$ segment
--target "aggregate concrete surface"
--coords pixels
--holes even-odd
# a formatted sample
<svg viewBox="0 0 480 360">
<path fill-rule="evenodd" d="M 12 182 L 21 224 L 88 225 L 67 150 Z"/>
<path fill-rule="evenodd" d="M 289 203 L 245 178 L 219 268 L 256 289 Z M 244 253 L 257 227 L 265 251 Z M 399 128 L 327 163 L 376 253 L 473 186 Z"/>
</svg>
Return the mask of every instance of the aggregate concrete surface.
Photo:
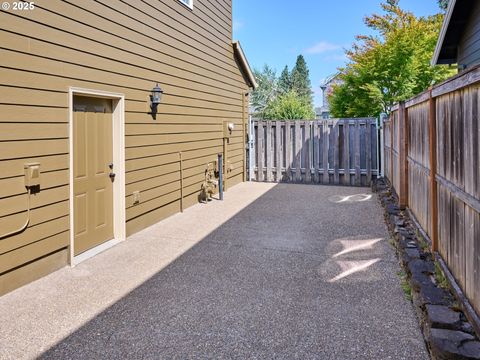
<svg viewBox="0 0 480 360">
<path fill-rule="evenodd" d="M 411 303 L 405 300 L 397 273 L 401 269 L 390 245 L 381 207 L 369 189 L 361 188 L 283 184 L 276 185 L 248 183 L 230 189 L 224 205 L 230 201 L 228 210 L 222 203 L 195 206 L 192 210 L 147 229 L 143 236 L 149 238 L 147 252 L 168 252 L 167 246 L 181 246 L 158 240 L 173 237 L 189 239 L 191 246 L 182 250 L 175 259 L 104 308 L 62 336 L 57 330 L 55 344 L 46 349 L 35 342 L 36 325 L 23 322 L 17 336 L 33 332 L 26 342 L 37 349 L 21 353 L 17 348 L 22 342 L 16 338 L 15 326 L 7 323 L 8 331 L 0 330 L 0 335 L 8 335 L 16 345 L 0 338 L 0 346 L 10 343 L 9 352 L 0 353 L 0 358 L 36 357 L 58 359 L 215 359 L 219 358 L 258 359 L 429 359 Z M 0 308 L 2 312 L 37 283 L 44 285 L 29 291 L 42 291 L 42 287 L 55 286 L 50 301 L 56 302 L 61 281 L 53 277 L 29 285 L 0 299 Z M 204 221 L 235 212 L 235 202 L 240 203 L 253 196 L 257 198 L 235 215 L 209 233 L 194 230 L 205 226 Z M 121 258 L 122 248 L 135 240 L 130 240 L 80 265 L 91 271 L 96 262 L 109 262 L 109 252 L 117 252 L 112 261 Z M 68 325 L 69 309 L 44 312 L 50 326 L 54 330 L 60 317 Z M 98 291 L 108 296 L 109 284 L 96 283 L 90 292 L 79 292 L 76 301 L 80 304 Z M 71 283 L 77 280 L 68 270 L 61 276 Z M 102 278 L 102 271 L 110 273 L 108 265 L 89 278 Z M 145 261 L 130 259 L 134 267 L 146 266 Z M 190 232 L 207 235 L 194 242 Z M 119 272 L 115 274 L 120 287 L 122 277 L 130 275 Z M 42 313 L 42 309 L 32 306 L 27 311 Z M 0 315 L 0 321 L 13 319 Z M 162 231 L 174 231 L 167 236 Z"/>
</svg>

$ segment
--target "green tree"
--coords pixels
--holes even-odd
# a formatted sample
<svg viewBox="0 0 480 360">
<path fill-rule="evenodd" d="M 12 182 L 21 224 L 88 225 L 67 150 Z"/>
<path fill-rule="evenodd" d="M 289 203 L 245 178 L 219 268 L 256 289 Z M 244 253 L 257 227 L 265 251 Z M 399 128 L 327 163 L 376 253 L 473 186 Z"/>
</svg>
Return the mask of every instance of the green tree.
<svg viewBox="0 0 480 360">
<path fill-rule="evenodd" d="M 365 22 L 368 27 L 376 31 L 379 35 L 363 36 L 357 36 L 357 40 L 347 54 L 349 61 L 345 68 L 340 69 L 342 84 L 334 86 L 329 98 L 332 115 L 338 117 L 376 116 L 382 112 L 388 113 L 394 103 L 407 99 L 423 91 L 433 84 L 443 80 L 452 75 L 452 70 L 441 66 L 431 66 L 430 61 L 434 51 L 443 16 L 439 14 L 427 17 L 417 17 L 412 13 L 401 9 L 398 4 L 400 0 L 388 0 L 380 5 L 384 11 L 383 15 L 374 14 L 365 18 Z"/>
<path fill-rule="evenodd" d="M 444 11 L 446 11 L 448 7 L 449 1 L 450 0 L 438 0 L 439 7 Z"/>
<path fill-rule="evenodd" d="M 254 69 L 253 72 L 258 85 L 257 89 L 252 93 L 251 100 L 251 105 L 256 116 L 260 116 L 261 117 L 264 110 L 270 102 L 274 100 L 277 94 L 277 82 L 276 71 L 265 64 L 261 72 L 260 70 Z"/>
<path fill-rule="evenodd" d="M 293 89 L 288 92 L 278 96 L 268 105 L 263 114 L 263 119 L 274 120 L 287 120 L 310 119 L 315 119 L 315 113 L 312 106 L 305 102 L 305 99 L 300 96 Z"/>
<path fill-rule="evenodd" d="M 311 82 L 309 76 L 309 70 L 302 54 L 297 57 L 296 63 L 291 73 L 291 89 L 297 92 L 298 95 L 305 100 L 307 104 L 313 108 L 313 99 L 311 87 Z"/>
<path fill-rule="evenodd" d="M 289 92 L 292 88 L 291 79 L 291 75 L 289 71 L 288 66 L 285 66 L 278 80 L 278 93 L 280 94 L 284 94 Z"/>
</svg>

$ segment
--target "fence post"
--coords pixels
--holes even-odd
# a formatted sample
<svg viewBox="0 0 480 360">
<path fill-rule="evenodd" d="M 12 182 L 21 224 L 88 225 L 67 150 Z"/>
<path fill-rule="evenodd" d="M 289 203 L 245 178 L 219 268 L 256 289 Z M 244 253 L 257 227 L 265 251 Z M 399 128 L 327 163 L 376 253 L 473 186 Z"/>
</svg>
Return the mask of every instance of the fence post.
<svg viewBox="0 0 480 360">
<path fill-rule="evenodd" d="M 436 100 L 432 95 L 432 87 L 429 90 L 429 151 L 430 173 L 430 199 L 432 230 L 431 229 L 432 252 L 438 251 L 438 215 L 437 192 L 437 184 L 436 180 L 437 166 L 437 146 L 436 121 L 437 123 L 436 114 Z"/>
<path fill-rule="evenodd" d="M 400 135 L 399 150 L 399 160 L 400 164 L 399 171 L 400 182 L 399 197 L 399 205 L 401 209 L 405 209 L 408 205 L 408 130 L 408 110 L 405 106 L 405 102 L 400 102 L 399 107 L 399 131 Z"/>
</svg>

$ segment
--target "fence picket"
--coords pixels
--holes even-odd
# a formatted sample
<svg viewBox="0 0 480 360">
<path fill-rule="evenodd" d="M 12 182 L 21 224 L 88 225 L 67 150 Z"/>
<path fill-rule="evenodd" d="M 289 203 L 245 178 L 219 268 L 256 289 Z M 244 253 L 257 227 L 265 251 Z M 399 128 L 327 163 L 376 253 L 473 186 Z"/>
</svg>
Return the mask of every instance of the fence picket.
<svg viewBox="0 0 480 360">
<path fill-rule="evenodd" d="M 291 181 L 292 177 L 291 176 L 292 163 L 291 152 L 292 147 L 291 144 L 291 122 L 287 120 L 285 123 L 285 181 Z"/>
<path fill-rule="evenodd" d="M 324 120 L 323 123 L 323 134 L 322 132 L 323 138 L 323 174 L 322 183 L 324 184 L 328 184 L 329 182 L 329 172 L 328 174 L 329 168 L 328 158 L 329 142 L 329 129 L 328 120 Z"/>
<path fill-rule="evenodd" d="M 304 128 L 305 130 L 305 142 L 304 147 L 303 147 L 305 151 L 304 156 L 305 154 L 305 182 L 307 183 L 311 183 L 311 122 L 307 121 Z"/>
<path fill-rule="evenodd" d="M 319 179 L 320 177 L 319 173 L 320 167 L 320 161 L 319 157 L 320 153 L 319 148 L 319 135 L 320 137 L 319 130 L 319 122 L 314 120 L 313 125 L 313 159 L 314 177 L 314 181 L 315 183 L 319 183 Z"/>
<path fill-rule="evenodd" d="M 264 133 L 263 122 L 259 121 L 257 127 L 257 137 L 256 135 L 257 143 L 257 149 L 256 153 L 257 157 L 257 175 L 256 177 L 257 181 L 264 181 L 264 175 L 263 171 L 264 163 L 264 157 L 265 155 L 263 141 L 264 143 L 264 136 L 263 138 Z"/>
<path fill-rule="evenodd" d="M 272 152 L 272 123 L 271 121 L 267 121 L 266 132 L 266 179 L 269 183 L 270 182 L 272 181 L 272 169 L 274 152 Z"/>
<path fill-rule="evenodd" d="M 256 181 L 293 182 L 354 185 L 368 184 L 371 177 L 377 175 L 376 161 L 372 161 L 374 155 L 371 154 L 372 148 L 372 136 L 376 136 L 376 132 L 370 128 L 373 120 L 357 119 L 332 119 L 328 120 L 302 121 L 268 121 L 257 120 L 254 122 L 255 144 L 254 172 Z M 367 166 L 362 170 L 360 158 L 362 158 L 366 151 Z M 360 143 L 360 132 L 366 133 L 366 142 Z M 362 126 L 366 122 L 367 132 Z M 353 150 L 349 141 L 353 140 Z M 354 168 L 354 175 L 349 172 Z M 334 174 L 330 181 L 330 173 Z"/>
<path fill-rule="evenodd" d="M 344 121 L 343 131 L 344 133 L 344 143 L 343 150 L 344 156 L 343 161 L 344 175 L 343 184 L 346 185 L 350 185 L 350 148 L 349 144 L 350 134 L 349 121 L 348 119 Z"/>
<path fill-rule="evenodd" d="M 361 160 L 360 153 L 360 127 L 359 122 L 355 122 L 355 140 L 354 144 L 355 148 L 354 150 L 355 172 L 355 185 L 360 186 L 361 184 L 361 169 L 360 158 Z"/>
<path fill-rule="evenodd" d="M 295 162 L 295 181 L 300 183 L 301 179 L 301 150 L 302 152 L 301 143 L 301 130 L 300 123 L 299 121 L 295 121 L 295 148 L 294 152 Z"/>
<path fill-rule="evenodd" d="M 340 168 L 339 159 L 339 125 L 340 127 L 339 121 L 334 121 L 332 129 L 333 131 L 333 135 L 334 137 L 332 147 L 333 145 L 333 151 L 334 173 L 334 184 L 338 185 L 339 183 L 339 166 Z"/>
</svg>

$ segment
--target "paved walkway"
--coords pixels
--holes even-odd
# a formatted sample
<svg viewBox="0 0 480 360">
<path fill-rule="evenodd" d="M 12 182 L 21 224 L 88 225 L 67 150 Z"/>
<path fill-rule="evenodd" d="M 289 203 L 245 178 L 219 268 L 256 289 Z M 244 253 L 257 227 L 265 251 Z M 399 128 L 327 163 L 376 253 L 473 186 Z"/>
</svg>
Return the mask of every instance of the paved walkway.
<svg viewBox="0 0 480 360">
<path fill-rule="evenodd" d="M 367 189 L 277 184 L 239 184 L 227 193 L 226 201 L 195 206 L 130 238 L 125 242 L 71 269 L 67 268 L 0 298 L 0 358 L 30 358 L 43 354 L 43 358 L 94 359 L 146 358 L 159 359 L 213 358 L 356 359 L 429 359 L 411 304 L 404 300 L 397 275 L 399 267 L 388 241 L 380 205 Z"/>
</svg>

